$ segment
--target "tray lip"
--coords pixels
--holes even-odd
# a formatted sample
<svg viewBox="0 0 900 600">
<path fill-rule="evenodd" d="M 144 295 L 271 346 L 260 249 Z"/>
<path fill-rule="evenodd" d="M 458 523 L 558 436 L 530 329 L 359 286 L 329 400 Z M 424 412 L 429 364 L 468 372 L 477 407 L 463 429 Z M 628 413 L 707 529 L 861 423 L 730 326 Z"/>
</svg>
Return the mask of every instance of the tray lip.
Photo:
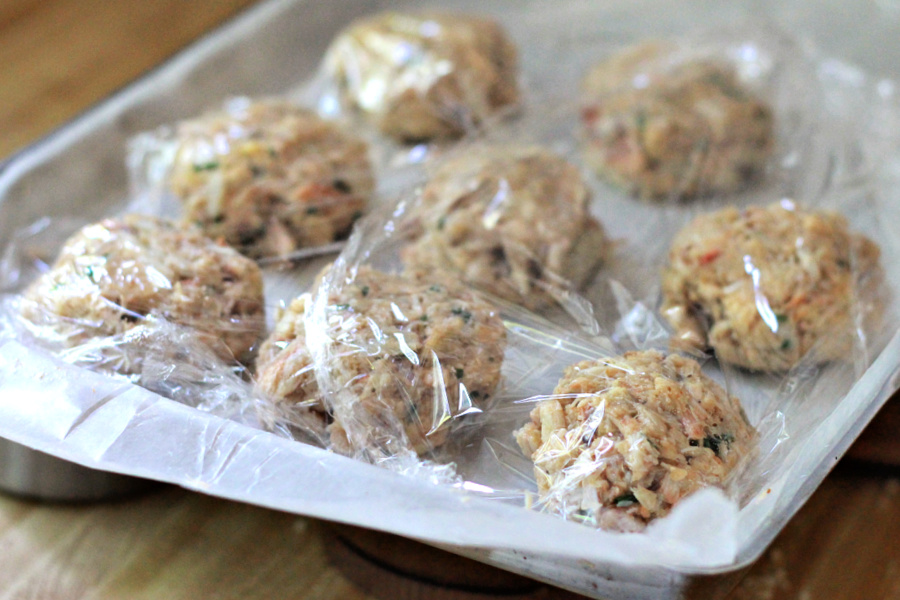
<svg viewBox="0 0 900 600">
<path fill-rule="evenodd" d="M 140 73 L 129 81 L 108 92 L 64 122 L 52 128 L 39 137 L 0 159 L 0 202 L 4 200 L 8 177 L 15 181 L 17 167 L 28 168 L 31 156 L 77 132 L 79 128 L 99 116 L 117 101 L 134 94 L 153 80 L 170 69 L 172 65 L 192 55 L 200 48 L 211 47 L 245 22 L 253 20 L 254 16 L 286 6 L 305 4 L 309 0 L 261 0 L 239 10 L 178 49 L 160 62 Z M 900 361 L 885 378 L 885 383 L 844 437 L 812 471 L 818 480 L 813 489 L 813 493 L 849 447 L 876 415 L 878 411 L 900 388 L 900 382 L 896 381 L 900 366 Z M 661 569 L 682 578 L 713 577 L 737 571 L 754 563 L 812 495 L 811 492 L 803 501 L 784 513 L 782 521 L 758 551 L 744 558 L 738 554 L 734 562 L 724 566 L 708 568 L 680 568 L 662 565 L 644 565 L 627 568 L 648 569 Z M 865 372 L 884 357 L 884 350 L 900 337 L 899 328 Z M 442 548 L 478 549 L 478 546 L 447 545 L 439 544 Z M 201 493 L 210 493 L 184 484 L 177 485 Z M 841 61 L 856 66 L 854 62 L 837 57 Z M 226 498 L 230 496 L 211 493 L 216 496 Z M 552 560 L 554 555 L 542 555 Z M 78 460 L 64 459 L 80 464 Z M 109 472 L 118 473 L 113 467 Z"/>
</svg>

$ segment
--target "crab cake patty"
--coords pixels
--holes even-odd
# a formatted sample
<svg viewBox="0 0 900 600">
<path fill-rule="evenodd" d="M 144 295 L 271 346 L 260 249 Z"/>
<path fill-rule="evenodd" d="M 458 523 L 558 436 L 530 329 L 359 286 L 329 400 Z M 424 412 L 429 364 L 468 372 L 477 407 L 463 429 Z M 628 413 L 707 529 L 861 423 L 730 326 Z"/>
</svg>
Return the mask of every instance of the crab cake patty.
<svg viewBox="0 0 900 600">
<path fill-rule="evenodd" d="M 721 361 L 756 371 L 784 371 L 806 356 L 818 363 L 848 355 L 852 348 L 858 317 L 879 279 L 879 248 L 866 237 L 850 232 L 845 217 L 831 212 L 806 210 L 786 201 L 764 207 L 730 208 L 699 216 L 678 233 L 672 244 L 663 274 L 663 313 L 675 329 L 676 342 L 699 348 L 711 347 Z"/>
<path fill-rule="evenodd" d="M 602 228 L 589 212 L 590 193 L 577 168 L 555 154 L 537 147 L 484 146 L 463 153 L 440 168 L 424 187 L 420 205 L 411 211 L 419 230 L 416 239 L 402 251 L 401 256 L 409 272 L 445 271 L 480 289 L 531 308 L 539 308 L 553 302 L 553 289 L 580 288 L 596 271 L 606 254 L 607 244 Z"/>
<path fill-rule="evenodd" d="M 659 44 L 646 44 L 629 50 L 595 67 L 585 78 L 582 117 L 584 128 L 584 152 L 586 160 L 603 178 L 634 195 L 646 199 L 687 198 L 736 192 L 763 174 L 774 147 L 773 117 L 770 107 L 740 82 L 733 68 L 723 63 L 705 60 L 672 64 L 665 61 L 668 46 Z"/>
<path fill-rule="evenodd" d="M 755 447 L 757 434 L 747 421 L 739 401 L 702 373 L 699 364 L 690 358 L 645 350 L 611 358 L 582 362 L 569 366 L 550 398 L 540 402 L 531 413 L 531 421 L 515 433 L 521 449 L 533 460 L 541 503 L 552 512 L 602 528 L 624 531 L 639 531 L 653 519 L 665 516 L 679 500 L 706 486 L 722 486 L 729 474 Z"/>
<path fill-rule="evenodd" d="M 387 12 L 363 19 L 351 25 L 335 38 L 324 59 L 324 72 L 335 81 L 341 102 L 366 118 L 385 134 L 404 142 L 458 137 L 503 107 L 515 104 L 518 99 L 516 49 L 499 25 L 491 19 L 473 16 L 432 13 L 407 13 Z"/>
<path fill-rule="evenodd" d="M 375 185 L 366 144 L 308 110 L 280 101 L 250 101 L 236 98 L 224 110 L 211 112 L 194 120 L 185 121 L 176 126 L 177 150 L 168 183 L 171 191 L 183 201 L 184 220 L 196 224 L 210 237 L 222 239 L 246 255 L 255 258 L 284 255 L 300 248 L 322 245 L 347 236 L 354 222 L 363 212 Z"/>
<path fill-rule="evenodd" d="M 248 361 L 265 328 L 262 277 L 258 266 L 232 249 L 216 244 L 194 229 L 181 228 L 170 222 L 146 216 L 131 215 L 118 219 L 108 219 L 84 228 L 65 243 L 54 266 L 30 286 L 24 294 L 23 315 L 41 329 L 42 336 L 59 342 L 65 347 L 74 347 L 101 338 L 119 335 L 138 325 L 144 316 L 155 315 L 196 330 L 204 341 L 224 357 Z"/>
<path fill-rule="evenodd" d="M 330 292 L 327 309 L 327 371 L 338 392 L 328 400 L 334 421 L 328 426 L 334 448 L 345 453 L 373 448 L 386 448 L 391 456 L 406 447 L 422 454 L 445 443 L 452 418 L 476 409 L 493 395 L 499 382 L 506 340 L 504 324 L 493 307 L 453 281 L 434 277 L 429 281 L 413 280 L 360 266 L 353 280 Z M 301 403 L 321 412 L 322 397 L 307 339 L 309 297 L 301 297 L 293 301 L 278 321 L 275 330 L 261 348 L 257 371 L 258 387 L 277 402 L 290 405 Z"/>
</svg>

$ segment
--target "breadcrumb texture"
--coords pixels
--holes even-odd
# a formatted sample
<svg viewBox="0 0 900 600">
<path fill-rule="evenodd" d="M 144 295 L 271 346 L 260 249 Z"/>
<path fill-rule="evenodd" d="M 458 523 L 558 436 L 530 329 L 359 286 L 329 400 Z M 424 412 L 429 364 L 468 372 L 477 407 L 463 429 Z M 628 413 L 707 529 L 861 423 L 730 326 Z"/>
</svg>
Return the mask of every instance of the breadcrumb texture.
<svg viewBox="0 0 900 600">
<path fill-rule="evenodd" d="M 342 104 L 363 115 L 385 134 L 404 142 L 458 137 L 502 108 L 516 104 L 519 98 L 517 50 L 497 22 L 487 18 L 459 14 L 386 12 L 360 20 L 352 24 L 335 38 L 324 59 L 324 72 L 336 83 Z"/>
<path fill-rule="evenodd" d="M 730 65 L 710 59 L 673 63 L 669 58 L 672 48 L 663 43 L 648 43 L 625 51 L 594 67 L 585 77 L 582 115 L 585 159 L 605 179 L 634 195 L 646 199 L 682 199 L 733 192 L 745 187 L 763 174 L 774 147 L 773 115 L 770 106 L 744 85 Z"/>
<path fill-rule="evenodd" d="M 531 421 L 515 433 L 521 449 L 533 460 L 541 507 L 576 521 L 611 530 L 640 531 L 652 520 L 666 515 L 679 500 L 706 486 L 724 486 L 728 477 L 755 449 L 757 434 L 747 420 L 738 401 L 702 372 L 699 363 L 687 357 L 643 350 L 616 357 L 582 362 L 569 366 L 550 398 L 541 401 L 531 413 Z"/>
<path fill-rule="evenodd" d="M 417 230 L 414 240 L 400 254 L 409 272 L 445 271 L 480 289 L 515 303 L 535 309 L 554 303 L 554 295 L 583 286 L 596 271 L 607 254 L 608 244 L 602 227 L 589 213 L 590 192 L 577 168 L 559 156 L 538 147 L 506 146 L 481 146 L 462 153 L 439 168 L 425 186 L 418 206 L 411 211 Z"/>
<path fill-rule="evenodd" d="M 663 313 L 675 330 L 676 345 L 704 349 L 710 346 L 721 360 L 753 371 L 784 371 L 804 359 L 818 363 L 849 356 L 860 335 L 858 330 L 878 319 L 882 278 L 878 245 L 862 235 L 849 232 L 846 218 L 834 212 L 807 210 L 788 201 L 741 210 L 732 207 L 698 216 L 677 234 L 671 246 L 662 279 Z"/>
<path fill-rule="evenodd" d="M 302 296 L 291 303 L 260 350 L 257 373 L 259 388 L 283 407 L 303 407 L 318 414 L 322 428 L 327 424 L 333 449 L 350 454 L 366 450 L 390 457 L 410 448 L 421 455 L 442 445 L 447 439 L 453 419 L 477 411 L 494 395 L 500 380 L 506 337 L 505 327 L 495 308 L 451 279 L 413 280 L 360 266 L 352 280 L 329 292 L 325 327 L 328 340 L 326 363 L 322 367 L 337 388 L 337 396 L 324 403 L 307 337 L 309 298 Z"/>
<path fill-rule="evenodd" d="M 65 243 L 54 266 L 25 290 L 22 315 L 35 325 L 39 336 L 71 348 L 122 334 L 142 323 L 144 316 L 154 315 L 191 328 L 224 359 L 249 361 L 265 327 L 262 277 L 258 266 L 232 249 L 213 242 L 195 229 L 181 227 L 168 221 L 145 216 L 131 215 L 118 219 L 107 219 L 83 228 Z M 137 365 L 123 365 L 122 370 L 129 373 Z"/>
<path fill-rule="evenodd" d="M 282 101 L 271 100 L 251 102 L 245 99 L 234 99 L 225 108 L 179 124 L 176 133 L 178 147 L 168 185 L 183 202 L 184 220 L 198 226 L 210 237 L 222 240 L 253 258 L 284 255 L 300 248 L 319 246 L 347 236 L 355 220 L 362 215 L 375 185 L 366 143 L 321 118 L 313 112 Z"/>
</svg>

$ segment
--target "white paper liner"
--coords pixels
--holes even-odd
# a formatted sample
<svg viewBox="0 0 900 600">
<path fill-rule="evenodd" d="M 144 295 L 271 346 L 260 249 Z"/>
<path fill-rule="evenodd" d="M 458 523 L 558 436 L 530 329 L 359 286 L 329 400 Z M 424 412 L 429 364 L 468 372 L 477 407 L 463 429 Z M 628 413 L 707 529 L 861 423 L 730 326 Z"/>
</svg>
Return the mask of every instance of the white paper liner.
<svg viewBox="0 0 900 600">
<path fill-rule="evenodd" d="M 199 412 L 132 385 L 79 369 L 10 341 L 0 347 L 0 410 L 4 416 L 0 431 L 9 439 L 88 466 L 175 483 L 190 489 L 273 508 L 405 535 L 433 542 L 480 547 L 511 548 L 572 558 L 651 565 L 672 562 L 684 568 L 728 565 L 735 557 L 733 533 L 736 515 L 733 505 L 712 489 L 681 505 L 666 522 L 640 536 L 598 532 L 515 507 L 435 486 L 418 478 L 401 476 L 382 469 Z"/>
</svg>

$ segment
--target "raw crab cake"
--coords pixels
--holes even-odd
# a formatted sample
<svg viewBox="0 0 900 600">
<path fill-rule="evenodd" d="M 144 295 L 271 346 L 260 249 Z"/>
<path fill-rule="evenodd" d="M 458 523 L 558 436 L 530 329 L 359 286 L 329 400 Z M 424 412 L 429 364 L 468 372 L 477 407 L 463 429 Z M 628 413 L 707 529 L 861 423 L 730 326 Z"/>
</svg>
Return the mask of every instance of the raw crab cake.
<svg viewBox="0 0 900 600">
<path fill-rule="evenodd" d="M 222 110 L 209 113 L 197 119 L 183 122 L 176 127 L 177 149 L 168 184 L 184 204 L 184 220 L 196 224 L 210 237 L 222 239 L 248 256 L 255 258 L 288 254 L 296 249 L 322 245 L 347 236 L 355 220 L 362 214 L 375 185 L 366 144 L 308 110 L 280 101 L 251 101 L 235 98 Z"/>
<path fill-rule="evenodd" d="M 328 426 L 333 447 L 344 453 L 369 449 L 385 450 L 391 455 L 410 448 L 421 454 L 443 445 L 449 435 L 449 420 L 477 409 L 494 394 L 499 381 L 506 340 L 504 324 L 493 307 L 453 281 L 436 278 L 426 282 L 383 273 L 363 266 L 358 268 L 354 280 L 329 293 L 327 312 L 328 324 L 327 371 L 340 392 L 331 395 L 334 421 Z M 293 301 L 261 348 L 257 371 L 258 386 L 279 404 L 308 406 L 324 417 L 322 398 L 306 336 L 306 314 L 310 300 L 303 296 Z"/>
<path fill-rule="evenodd" d="M 424 186 L 420 204 L 410 214 L 416 222 L 417 238 L 402 250 L 401 256 L 409 272 L 445 271 L 476 287 L 516 303 L 538 309 L 553 302 L 553 291 L 580 287 L 593 275 L 606 254 L 607 244 L 602 228 L 589 212 L 590 193 L 577 168 L 555 154 L 537 147 L 488 146 L 468 151 L 444 164 Z"/>
<path fill-rule="evenodd" d="M 880 273 L 878 247 L 866 237 L 849 232 L 845 217 L 832 212 L 805 210 L 786 200 L 766 207 L 729 208 L 697 217 L 675 236 L 663 274 L 664 315 L 675 329 L 676 343 L 699 348 L 711 347 L 721 361 L 758 371 L 784 371 L 806 356 L 818 363 L 847 355 L 851 351 L 859 315 L 874 314 Z"/>
<path fill-rule="evenodd" d="M 124 333 L 140 324 L 144 316 L 153 315 L 193 328 L 222 358 L 248 361 L 265 328 L 262 278 L 258 266 L 232 249 L 215 243 L 196 230 L 182 228 L 170 222 L 145 216 L 132 215 L 117 219 L 108 219 L 84 228 L 65 243 L 55 264 L 25 291 L 22 314 L 33 323 L 42 337 L 72 347 Z M 135 366 L 122 365 L 122 373 L 132 373 Z"/>
<path fill-rule="evenodd" d="M 735 192 L 762 175 L 773 149 L 773 117 L 770 107 L 740 82 L 733 68 L 723 63 L 703 59 L 675 64 L 666 60 L 670 47 L 660 44 L 645 44 L 629 50 L 595 67 L 585 78 L 583 111 L 585 158 L 601 176 L 632 194 L 645 199 L 686 198 Z"/>
<path fill-rule="evenodd" d="M 689 358 L 650 351 L 628 353 L 619 357 L 581 362 L 568 367 L 550 399 L 541 401 L 531 414 L 531 421 L 515 434 L 521 449 L 534 461 L 540 501 L 546 510 L 605 529 L 639 532 L 654 518 L 664 517 L 679 500 L 706 486 L 724 486 L 727 477 L 755 447 L 757 435 L 745 417 L 739 401 L 702 373 L 699 363 Z"/>
<path fill-rule="evenodd" d="M 516 103 L 519 95 L 517 84 L 517 51 L 499 25 L 490 19 L 472 16 L 431 13 L 405 13 L 387 12 L 360 20 L 343 31 L 333 42 L 324 59 L 324 71 L 335 82 L 341 103 L 364 116 L 385 134 L 405 142 L 459 136 L 500 109 Z"/>
</svg>

